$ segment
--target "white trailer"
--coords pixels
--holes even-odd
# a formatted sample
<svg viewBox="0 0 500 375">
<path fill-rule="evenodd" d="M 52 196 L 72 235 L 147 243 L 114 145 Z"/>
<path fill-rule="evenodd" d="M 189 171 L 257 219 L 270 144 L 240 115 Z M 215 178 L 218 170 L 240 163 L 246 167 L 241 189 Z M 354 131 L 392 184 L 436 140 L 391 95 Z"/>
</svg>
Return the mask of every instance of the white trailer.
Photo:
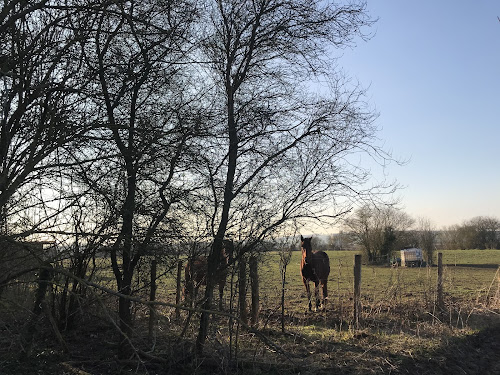
<svg viewBox="0 0 500 375">
<path fill-rule="evenodd" d="M 401 250 L 401 266 L 405 267 L 409 267 L 422 266 L 423 262 L 423 254 L 422 249 L 418 248 L 407 248 L 409 249 L 405 249 Z"/>
</svg>

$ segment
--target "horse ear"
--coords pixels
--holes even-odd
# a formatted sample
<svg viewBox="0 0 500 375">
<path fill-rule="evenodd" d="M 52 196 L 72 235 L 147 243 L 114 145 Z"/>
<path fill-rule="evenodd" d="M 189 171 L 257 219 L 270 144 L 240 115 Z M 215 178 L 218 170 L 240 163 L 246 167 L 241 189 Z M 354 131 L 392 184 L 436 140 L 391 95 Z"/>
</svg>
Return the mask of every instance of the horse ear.
<svg viewBox="0 0 500 375">
<path fill-rule="evenodd" d="M 301 240 L 302 243 L 304 240 L 304 238 L 301 234 L 301 238 L 300 236 Z"/>
</svg>

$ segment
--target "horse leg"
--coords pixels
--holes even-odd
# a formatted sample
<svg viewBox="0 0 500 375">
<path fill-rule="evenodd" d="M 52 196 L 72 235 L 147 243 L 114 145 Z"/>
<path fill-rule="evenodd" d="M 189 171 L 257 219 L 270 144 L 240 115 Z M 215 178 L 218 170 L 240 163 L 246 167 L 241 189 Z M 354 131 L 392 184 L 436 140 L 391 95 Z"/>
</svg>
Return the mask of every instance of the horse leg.
<svg viewBox="0 0 500 375">
<path fill-rule="evenodd" d="M 326 309 L 326 306 L 328 298 L 327 284 L 327 280 L 324 280 L 322 284 L 322 288 L 323 304 L 323 309 L 327 310 Z"/>
<path fill-rule="evenodd" d="M 303 282 L 306 289 L 306 291 L 308 302 L 309 311 L 312 311 L 312 307 L 311 294 L 309 283 L 305 278 L 303 278 Z"/>
<path fill-rule="evenodd" d="M 315 284 L 315 297 L 316 307 L 316 311 L 318 310 L 320 306 L 319 289 L 319 281 L 316 281 Z"/>
<path fill-rule="evenodd" d="M 194 286 L 192 280 L 188 280 L 186 283 L 186 285 L 184 288 L 184 297 L 185 301 L 189 303 L 189 306 L 193 306 L 193 305 Z"/>
</svg>

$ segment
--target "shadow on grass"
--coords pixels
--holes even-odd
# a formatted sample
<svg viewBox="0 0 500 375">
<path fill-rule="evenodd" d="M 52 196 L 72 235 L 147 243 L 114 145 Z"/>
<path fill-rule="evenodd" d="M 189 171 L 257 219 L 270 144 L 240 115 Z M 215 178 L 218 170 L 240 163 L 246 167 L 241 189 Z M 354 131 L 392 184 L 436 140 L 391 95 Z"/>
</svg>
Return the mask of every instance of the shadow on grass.
<svg viewBox="0 0 500 375">
<path fill-rule="evenodd" d="M 495 269 L 499 267 L 499 264 L 456 264 L 452 263 L 454 264 L 447 264 L 444 266 L 449 267 L 457 267 L 472 268 L 491 269 Z"/>
<path fill-rule="evenodd" d="M 192 374 L 278 374 L 282 375 L 297 374 L 389 374 L 500 374 L 500 316 L 490 314 L 487 320 L 484 316 L 469 320 L 469 327 L 480 331 L 469 336 L 442 336 L 442 345 L 436 349 L 417 348 L 418 352 L 411 352 L 416 349 L 413 345 L 407 346 L 408 350 L 402 350 L 406 334 L 392 336 L 380 333 L 378 328 L 360 331 L 345 339 L 329 336 L 321 336 L 288 332 L 284 334 L 276 329 L 276 324 L 261 330 L 270 340 L 281 345 L 290 357 L 291 362 L 281 355 L 273 356 L 268 349 L 265 355 L 258 356 L 250 355 L 264 345 L 261 341 L 255 344 L 248 351 L 243 351 L 244 343 L 251 335 L 242 333 L 242 351 L 237 361 L 228 361 L 227 348 L 214 344 L 208 356 L 196 359 L 189 356 L 193 346 L 191 340 L 180 340 L 174 345 L 175 337 L 162 337 L 163 344 L 156 353 L 164 358 L 164 362 L 157 362 L 142 358 L 140 362 L 135 358 L 125 362 L 116 360 L 116 348 L 111 344 L 116 338 L 111 328 L 103 326 L 80 327 L 79 331 L 65 337 L 70 348 L 71 355 L 61 353 L 59 349 L 42 340 L 38 342 L 38 352 L 26 362 L 17 361 L 15 353 L 11 352 L 9 358 L 3 357 L 0 349 L 0 374 L 38 374 L 42 375 L 97 374 L 124 374 L 132 373 L 141 375 Z M 288 327 L 316 325 L 336 331 L 341 322 L 335 312 L 330 314 L 322 313 L 305 313 L 299 316 L 287 316 Z M 277 320 L 278 316 L 269 313 L 271 322 Z"/>
<path fill-rule="evenodd" d="M 398 366 L 398 370 L 392 373 L 404 374 L 408 373 L 413 374 L 500 374 L 500 322 L 492 326 L 485 328 L 477 333 L 463 338 L 451 338 L 437 350 L 425 353 L 415 358 L 408 357 Z"/>
</svg>

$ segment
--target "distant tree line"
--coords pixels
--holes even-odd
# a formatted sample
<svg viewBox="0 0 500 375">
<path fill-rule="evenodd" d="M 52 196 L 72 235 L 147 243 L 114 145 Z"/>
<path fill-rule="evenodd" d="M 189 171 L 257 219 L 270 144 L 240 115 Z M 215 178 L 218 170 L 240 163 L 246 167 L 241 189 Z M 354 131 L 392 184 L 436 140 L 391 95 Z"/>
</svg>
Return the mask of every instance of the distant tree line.
<svg viewBox="0 0 500 375">
<path fill-rule="evenodd" d="M 415 220 L 403 211 L 390 207 L 379 207 L 372 205 L 365 205 L 355 211 L 345 219 L 341 232 L 330 236 L 327 241 L 322 241 L 318 238 L 315 243 L 317 249 L 344 250 L 362 250 L 366 256 L 369 262 L 384 262 L 390 259 L 395 251 L 409 247 L 418 247 L 423 249 L 428 262 L 432 264 L 434 251 L 440 249 L 500 249 L 500 219 L 482 216 L 473 218 L 460 225 L 456 225 L 439 230 L 433 226 L 429 220 L 422 218 Z"/>
<path fill-rule="evenodd" d="M 479 216 L 466 221 L 460 225 L 456 225 L 446 228 L 439 232 L 439 237 L 440 241 L 439 246 L 444 249 L 500 249 L 500 220 L 494 217 Z"/>
</svg>

